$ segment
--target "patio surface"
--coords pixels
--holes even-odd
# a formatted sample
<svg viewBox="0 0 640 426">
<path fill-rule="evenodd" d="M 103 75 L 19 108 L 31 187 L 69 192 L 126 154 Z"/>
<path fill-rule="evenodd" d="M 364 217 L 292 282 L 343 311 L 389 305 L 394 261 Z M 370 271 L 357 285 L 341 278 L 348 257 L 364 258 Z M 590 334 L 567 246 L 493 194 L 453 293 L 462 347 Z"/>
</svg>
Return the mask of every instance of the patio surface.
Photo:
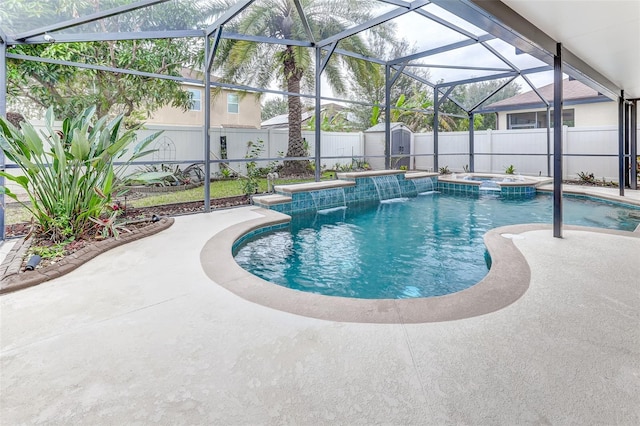
<svg viewBox="0 0 640 426">
<path fill-rule="evenodd" d="M 517 302 L 490 314 L 454 321 L 419 324 L 375 324 L 334 322 L 295 315 L 248 302 L 209 280 L 200 264 L 200 252 L 208 239 L 231 225 L 260 217 L 254 206 L 180 217 L 171 228 L 156 235 L 113 249 L 59 279 L 0 297 L 0 418 L 2 424 L 44 423 L 51 424 L 293 424 L 298 425 L 351 424 L 437 425 L 446 424 L 640 424 L 640 237 L 565 229 L 563 239 L 553 239 L 549 230 L 529 230 L 513 241 L 531 268 L 531 286 Z M 628 196 L 640 201 L 638 191 L 627 191 Z"/>
</svg>

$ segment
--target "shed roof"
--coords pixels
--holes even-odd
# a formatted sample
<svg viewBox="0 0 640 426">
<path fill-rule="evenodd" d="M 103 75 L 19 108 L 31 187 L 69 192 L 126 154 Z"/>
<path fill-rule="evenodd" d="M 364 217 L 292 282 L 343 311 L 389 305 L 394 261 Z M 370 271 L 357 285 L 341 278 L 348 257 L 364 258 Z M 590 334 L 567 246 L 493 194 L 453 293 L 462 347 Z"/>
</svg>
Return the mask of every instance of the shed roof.
<svg viewBox="0 0 640 426">
<path fill-rule="evenodd" d="M 365 132 L 384 132 L 385 130 L 385 123 L 379 123 L 365 130 Z M 404 123 L 400 122 L 393 122 L 391 123 L 390 124 L 390 129 L 392 130 L 396 128 L 403 127 L 407 129 L 408 130 L 410 130 Z"/>
</svg>

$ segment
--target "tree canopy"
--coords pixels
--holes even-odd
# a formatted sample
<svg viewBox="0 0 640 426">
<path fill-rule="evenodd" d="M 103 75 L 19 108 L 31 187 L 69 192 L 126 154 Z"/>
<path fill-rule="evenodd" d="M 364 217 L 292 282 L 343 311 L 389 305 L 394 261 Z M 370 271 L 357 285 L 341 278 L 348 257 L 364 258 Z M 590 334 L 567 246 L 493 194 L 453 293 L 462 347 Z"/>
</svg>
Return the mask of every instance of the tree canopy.
<svg viewBox="0 0 640 426">
<path fill-rule="evenodd" d="M 25 99 L 43 110 L 52 105 L 57 116 L 75 115 L 90 106 L 96 106 L 98 116 L 124 114 L 130 123 L 146 119 L 150 113 L 165 105 L 187 109 L 191 103 L 190 94 L 182 89 L 178 82 L 134 75 L 33 61 L 9 59 L 7 63 L 9 105 L 25 105 Z M 17 54 L 162 74 L 179 76 L 182 69 L 194 61 L 194 42 L 184 39 L 162 39 L 158 40 L 136 40 L 11 46 L 7 52 Z M 104 30 L 152 29 L 195 19 L 187 7 L 174 6 L 162 14 L 151 17 L 151 11 L 144 9 L 119 16 L 117 20 L 97 21 L 87 25 Z M 68 13 L 65 8 L 88 10 L 99 7 L 97 3 L 77 0 L 58 2 L 30 2 L 8 1 L 8 6 L 13 8 L 24 7 L 31 17 L 41 17 L 45 22 L 52 16 Z M 104 0 L 99 5 L 103 9 L 129 3 L 122 0 Z"/>
</svg>

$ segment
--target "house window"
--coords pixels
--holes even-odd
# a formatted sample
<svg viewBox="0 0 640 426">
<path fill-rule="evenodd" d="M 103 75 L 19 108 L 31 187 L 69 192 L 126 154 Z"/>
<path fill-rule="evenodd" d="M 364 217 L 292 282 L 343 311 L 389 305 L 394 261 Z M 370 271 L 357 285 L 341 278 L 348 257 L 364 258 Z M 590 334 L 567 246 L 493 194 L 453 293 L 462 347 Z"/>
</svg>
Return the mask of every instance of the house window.
<svg viewBox="0 0 640 426">
<path fill-rule="evenodd" d="M 531 112 L 507 114 L 507 129 L 522 129 L 545 128 L 547 127 L 547 115 L 546 111 L 541 111 L 537 112 Z M 574 127 L 575 125 L 575 109 L 565 109 L 563 112 L 563 126 Z M 551 127 L 553 127 L 553 110 L 551 110 Z"/>
<path fill-rule="evenodd" d="M 238 114 L 239 112 L 239 99 L 237 94 L 228 94 L 227 97 L 227 112 L 231 114 Z"/>
<path fill-rule="evenodd" d="M 191 95 L 191 105 L 190 110 L 193 111 L 201 111 L 202 102 L 201 99 L 201 91 L 198 89 L 187 89 L 188 91 Z"/>
</svg>

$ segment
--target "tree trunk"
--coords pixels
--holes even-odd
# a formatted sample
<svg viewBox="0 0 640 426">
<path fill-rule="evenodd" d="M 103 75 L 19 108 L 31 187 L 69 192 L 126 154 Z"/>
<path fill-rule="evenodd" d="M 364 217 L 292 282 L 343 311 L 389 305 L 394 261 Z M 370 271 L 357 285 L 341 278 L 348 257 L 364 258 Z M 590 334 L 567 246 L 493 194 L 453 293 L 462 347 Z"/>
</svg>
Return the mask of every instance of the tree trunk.
<svg viewBox="0 0 640 426">
<path fill-rule="evenodd" d="M 288 113 L 289 135 L 288 147 L 286 157 L 306 157 L 308 154 L 305 148 L 305 144 L 302 137 L 302 106 L 300 97 L 288 95 Z M 302 76 L 302 70 L 296 66 L 292 46 L 287 46 L 283 61 L 285 77 L 287 82 L 287 90 L 291 93 L 300 93 L 300 84 Z M 283 175 L 300 175 L 309 173 L 309 164 L 308 160 L 301 160 L 299 161 L 285 161 L 284 166 L 282 171 Z"/>
</svg>

